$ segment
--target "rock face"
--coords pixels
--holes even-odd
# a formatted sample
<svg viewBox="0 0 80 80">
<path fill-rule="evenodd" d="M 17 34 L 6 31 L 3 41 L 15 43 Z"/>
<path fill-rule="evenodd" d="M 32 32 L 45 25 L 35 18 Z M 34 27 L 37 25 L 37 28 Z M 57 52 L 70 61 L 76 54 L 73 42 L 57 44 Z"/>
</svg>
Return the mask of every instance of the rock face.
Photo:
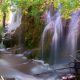
<svg viewBox="0 0 80 80">
<path fill-rule="evenodd" d="M 12 33 L 7 34 L 6 36 L 10 35 L 11 39 L 8 39 L 8 41 L 4 40 L 4 45 L 5 43 L 6 47 L 9 47 L 12 45 L 12 46 L 17 45 L 21 47 L 24 47 L 25 45 L 29 48 L 32 48 L 34 45 L 34 47 L 38 45 L 39 44 L 40 36 L 41 38 L 40 34 L 41 36 L 43 26 L 40 25 L 43 25 L 39 22 L 40 23 L 36 23 L 35 18 L 33 16 L 27 15 L 23 15 L 22 17 L 21 24 L 16 30 L 11 32 Z M 7 46 L 7 44 L 6 42 L 10 43 L 10 46 Z"/>
<path fill-rule="evenodd" d="M 29 29 L 31 29 L 34 25 L 34 19 L 31 18 L 33 17 L 28 17 L 24 15 L 23 15 L 22 19 L 22 23 L 21 23 L 20 27 L 17 28 L 15 32 L 12 36 L 13 40 L 14 38 L 16 42 L 16 44 L 19 44 L 19 46 L 24 46 L 26 33 L 28 32 L 27 36 L 28 34 L 29 36 Z M 33 24 L 33 26 L 29 25 L 32 24 Z M 31 21 L 32 21 L 32 22 L 31 23 Z"/>
<path fill-rule="evenodd" d="M 7 49 L 7 47 L 10 48 L 8 47 L 13 47 L 15 44 L 14 40 L 12 39 L 5 39 L 4 38 L 3 43 Z"/>
<path fill-rule="evenodd" d="M 1 33 L 0 35 L 0 42 L 1 44 L 2 38 Z"/>
</svg>

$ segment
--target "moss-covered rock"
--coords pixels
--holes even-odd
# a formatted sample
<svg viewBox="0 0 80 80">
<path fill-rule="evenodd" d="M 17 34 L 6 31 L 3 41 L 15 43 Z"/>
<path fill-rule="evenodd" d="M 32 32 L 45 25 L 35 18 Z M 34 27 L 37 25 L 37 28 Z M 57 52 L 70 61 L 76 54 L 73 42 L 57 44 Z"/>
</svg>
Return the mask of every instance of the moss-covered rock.
<svg viewBox="0 0 80 80">
<path fill-rule="evenodd" d="M 2 35 L 0 33 L 0 44 L 2 40 Z"/>
<path fill-rule="evenodd" d="M 37 24 L 35 18 L 35 17 L 28 15 L 23 15 L 22 18 L 22 22 L 20 26 L 20 27 L 17 28 L 13 36 L 11 36 L 15 39 L 16 43 L 16 44 L 20 44 L 22 46 L 26 46 L 28 48 L 33 48 L 38 46 L 41 36 L 42 31 L 43 29 L 42 30 L 43 27 L 41 23 L 40 22 L 39 20 Z"/>
<path fill-rule="evenodd" d="M 4 46 L 7 48 L 13 47 L 15 44 L 14 39 L 4 39 L 3 42 Z"/>
</svg>

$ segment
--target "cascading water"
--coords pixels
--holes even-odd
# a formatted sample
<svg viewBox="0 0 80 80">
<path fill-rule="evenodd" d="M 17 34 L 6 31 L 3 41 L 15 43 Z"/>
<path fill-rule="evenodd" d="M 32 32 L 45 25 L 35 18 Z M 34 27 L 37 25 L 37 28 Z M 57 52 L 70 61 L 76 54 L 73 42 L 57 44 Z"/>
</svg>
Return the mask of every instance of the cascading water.
<svg viewBox="0 0 80 80">
<path fill-rule="evenodd" d="M 80 11 L 76 11 L 78 12 L 74 12 L 74 14 L 72 14 L 72 18 L 70 23 L 69 28 L 67 40 L 67 46 L 68 50 L 67 50 L 69 54 L 70 54 L 73 59 L 76 59 L 77 48 L 79 35 L 80 34 L 79 31 L 80 25 L 79 27 L 80 19 Z"/>
<path fill-rule="evenodd" d="M 49 18 L 49 20 L 46 21 L 49 21 L 48 24 L 45 28 L 42 35 L 42 54 L 44 58 L 44 46 L 46 45 L 44 43 L 45 42 L 45 38 L 48 32 L 50 32 L 51 33 L 52 41 L 50 44 L 51 44 L 51 50 L 49 54 L 50 54 L 49 56 L 50 56 L 50 61 L 49 61 L 50 63 L 54 63 L 55 62 L 56 63 L 57 60 L 56 60 L 58 57 L 59 53 L 58 53 L 59 52 L 58 50 L 59 50 L 61 44 L 60 43 L 61 42 L 61 38 L 63 34 L 63 26 L 62 26 L 62 22 L 61 22 L 61 15 L 60 15 L 59 11 L 56 12 L 56 14 L 53 17 L 50 17 L 50 11 L 49 11 L 49 14 L 46 15 L 49 16 L 49 17 L 47 17 L 47 19 Z M 57 51 L 58 51 L 58 52 Z"/>
<path fill-rule="evenodd" d="M 44 56 L 47 55 L 46 52 L 44 55 L 45 49 L 44 50 L 45 46 L 47 43 L 45 43 L 46 41 L 46 39 L 45 39 L 49 31 L 50 34 L 51 32 L 51 37 L 50 35 L 52 42 L 49 42 L 50 46 L 49 46 L 51 50 L 49 51 L 48 62 L 53 65 L 54 64 L 66 64 L 70 62 L 74 61 L 75 56 L 76 58 L 75 53 L 77 50 L 77 43 L 79 35 L 79 15 L 80 13 L 78 12 L 76 12 L 76 13 L 72 15 L 72 18 L 70 23 L 69 28 L 67 35 L 65 35 L 65 31 L 63 26 L 62 23 L 62 19 L 59 11 L 59 9 L 55 15 L 54 13 L 54 16 L 49 17 L 49 23 L 48 23 L 43 32 L 42 37 L 42 56 L 43 60 L 45 60 Z M 49 16 L 50 16 L 50 11 L 48 15 Z M 74 58 L 70 57 L 73 56 Z M 47 18 L 48 20 L 48 17 Z M 64 37 L 65 36 L 67 37 Z"/>
<path fill-rule="evenodd" d="M 24 44 L 21 42 L 22 37 L 21 36 L 22 32 L 21 28 L 20 24 L 21 26 L 22 14 L 22 10 L 20 8 L 16 8 L 18 7 L 14 4 L 12 4 L 11 7 L 10 17 L 8 25 L 6 27 L 6 31 L 4 37 L 4 42 L 6 38 L 7 41 L 12 40 L 13 40 L 13 37 L 11 36 L 15 36 L 13 35 L 18 36 L 17 41 L 18 41 L 17 44 L 18 42 L 18 47 L 20 47 Z M 12 45 L 13 43 L 16 44 L 14 42 L 16 41 L 14 41 L 9 44 Z M 16 34 L 17 31 L 15 30 L 18 30 L 18 34 L 17 32 Z M 20 29 L 18 29 L 18 28 L 19 28 Z M 15 40 L 16 40 L 16 39 L 15 38 Z M 13 44 L 13 46 L 14 46 L 14 45 Z"/>
<path fill-rule="evenodd" d="M 41 56 L 44 61 L 44 55 L 43 57 L 44 51 L 44 45 L 45 37 L 49 29 L 49 28 L 53 28 L 54 27 L 50 25 L 52 25 L 51 18 L 51 13 L 50 12 L 51 11 L 47 12 L 47 24 L 50 22 L 51 24 L 47 25 L 45 28 L 42 35 L 41 43 L 41 47 L 42 53 L 41 51 L 42 55 Z"/>
<path fill-rule="evenodd" d="M 3 40 L 0 45 L 0 49 L 6 48 L 5 47 L 3 43 Z"/>
<path fill-rule="evenodd" d="M 22 17 L 21 13 L 21 9 L 16 9 L 18 8 L 14 9 L 14 5 L 10 14 L 10 18 L 8 26 L 6 26 L 7 30 L 7 33 L 9 33 L 14 30 L 16 30 L 16 28 L 18 28 L 21 23 L 21 19 Z"/>
<path fill-rule="evenodd" d="M 55 24 L 54 24 L 54 32 L 52 37 L 52 43 L 51 43 L 51 55 L 50 56 L 51 56 L 50 59 L 51 61 L 50 61 L 52 65 L 54 63 L 56 64 L 60 62 L 60 60 L 58 60 L 60 56 L 61 53 L 60 53 L 60 49 L 61 49 L 61 39 L 63 34 L 63 26 L 62 26 L 61 17 L 60 14 L 58 13 L 58 15 L 54 21 Z M 52 56 L 54 56 L 52 57 Z M 54 15 L 55 16 L 55 15 Z M 54 60 L 53 60 L 54 59 Z M 58 60 L 58 61 L 57 61 Z"/>
</svg>

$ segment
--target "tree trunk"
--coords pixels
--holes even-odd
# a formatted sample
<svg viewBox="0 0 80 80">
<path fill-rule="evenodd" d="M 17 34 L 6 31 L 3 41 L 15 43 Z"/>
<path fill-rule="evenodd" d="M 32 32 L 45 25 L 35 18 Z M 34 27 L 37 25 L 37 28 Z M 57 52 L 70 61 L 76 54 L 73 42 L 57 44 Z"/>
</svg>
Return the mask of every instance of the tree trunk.
<svg viewBox="0 0 80 80">
<path fill-rule="evenodd" d="M 3 27 L 5 28 L 6 17 L 6 13 L 4 11 L 3 13 Z"/>
<path fill-rule="evenodd" d="M 0 4 L 1 4 L 3 0 L 0 0 Z"/>
</svg>

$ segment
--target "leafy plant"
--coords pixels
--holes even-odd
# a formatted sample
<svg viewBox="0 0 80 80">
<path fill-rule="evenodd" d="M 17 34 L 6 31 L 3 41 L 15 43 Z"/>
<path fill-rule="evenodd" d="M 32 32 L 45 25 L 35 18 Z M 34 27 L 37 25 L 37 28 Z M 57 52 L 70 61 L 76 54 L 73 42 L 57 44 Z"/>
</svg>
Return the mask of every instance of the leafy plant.
<svg viewBox="0 0 80 80">
<path fill-rule="evenodd" d="M 64 16 L 62 17 L 69 18 L 71 13 L 76 10 L 80 8 L 80 0 L 54 0 L 54 6 L 56 10 L 59 6 L 60 4 L 62 6 L 61 10 L 61 14 Z"/>
<path fill-rule="evenodd" d="M 9 10 L 10 6 L 10 0 L 2 0 L 2 2 L 0 4 L 0 14 L 1 12 L 3 17 L 2 18 L 3 27 L 5 28 L 6 18 L 6 16 Z"/>
<path fill-rule="evenodd" d="M 43 0 L 13 0 L 12 3 L 14 3 L 18 6 L 17 7 L 21 8 L 24 13 L 25 11 L 30 13 L 28 14 L 31 14 L 33 16 L 37 15 L 39 11 L 40 7 L 40 6 L 43 2 Z"/>
<path fill-rule="evenodd" d="M 2 26 L 0 24 L 0 36 L 3 31 L 4 30 Z"/>
<path fill-rule="evenodd" d="M 8 12 L 10 7 L 10 0 L 4 0 L 0 5 L 0 11 L 3 12 Z"/>
</svg>

